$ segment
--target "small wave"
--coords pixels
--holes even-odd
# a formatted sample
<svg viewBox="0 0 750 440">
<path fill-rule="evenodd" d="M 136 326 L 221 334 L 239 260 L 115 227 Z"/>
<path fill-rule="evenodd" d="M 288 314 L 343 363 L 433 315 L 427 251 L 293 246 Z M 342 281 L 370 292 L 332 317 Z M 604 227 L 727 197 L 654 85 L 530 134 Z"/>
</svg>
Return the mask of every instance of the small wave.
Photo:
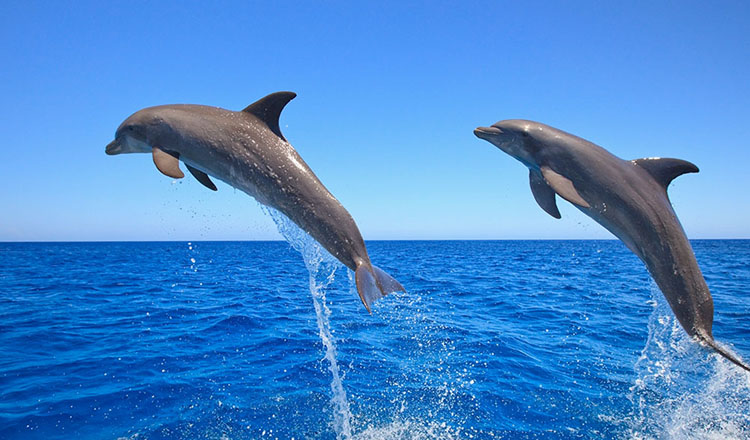
<svg viewBox="0 0 750 440">
<path fill-rule="evenodd" d="M 242 315 L 231 315 L 223 318 L 219 321 L 214 323 L 203 331 L 235 331 L 239 329 L 245 330 L 249 329 L 258 328 L 257 321 L 248 316 Z"/>
</svg>

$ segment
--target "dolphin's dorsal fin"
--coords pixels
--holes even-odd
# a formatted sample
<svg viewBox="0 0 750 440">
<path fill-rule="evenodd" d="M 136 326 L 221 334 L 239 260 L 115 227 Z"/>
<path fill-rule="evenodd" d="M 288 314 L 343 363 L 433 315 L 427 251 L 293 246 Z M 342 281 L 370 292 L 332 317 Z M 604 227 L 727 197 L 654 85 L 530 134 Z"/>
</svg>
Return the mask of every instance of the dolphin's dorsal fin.
<svg viewBox="0 0 750 440">
<path fill-rule="evenodd" d="M 686 173 L 694 173 L 699 171 L 697 166 L 685 160 L 670 158 L 643 158 L 634 160 L 631 162 L 646 170 L 665 190 L 674 178 Z"/>
<path fill-rule="evenodd" d="M 584 208 L 588 208 L 590 207 L 589 203 L 584 200 L 578 192 L 573 184 L 573 182 L 564 176 L 558 173 L 546 166 L 542 166 L 540 169 L 545 182 L 559 195 L 566 200 L 576 205 Z"/>
<path fill-rule="evenodd" d="M 153 161 L 159 171 L 165 175 L 177 179 L 185 177 L 179 166 L 179 162 L 178 158 L 154 146 L 152 150 Z"/>
<path fill-rule="evenodd" d="M 280 130 L 279 124 L 279 120 L 281 112 L 288 102 L 296 97 L 295 92 L 281 91 L 266 96 L 255 102 L 244 109 L 242 111 L 253 115 L 265 123 L 277 136 L 286 141 Z"/>
<path fill-rule="evenodd" d="M 553 189 L 548 185 L 539 173 L 533 170 L 529 170 L 530 185 L 534 198 L 543 210 L 555 218 L 560 219 L 561 215 L 557 206 L 556 207 L 555 193 Z"/>
<path fill-rule="evenodd" d="M 187 164 L 185 164 L 189 172 L 202 184 L 213 191 L 217 191 L 217 187 L 211 180 L 207 174 L 195 168 L 194 168 Z"/>
</svg>

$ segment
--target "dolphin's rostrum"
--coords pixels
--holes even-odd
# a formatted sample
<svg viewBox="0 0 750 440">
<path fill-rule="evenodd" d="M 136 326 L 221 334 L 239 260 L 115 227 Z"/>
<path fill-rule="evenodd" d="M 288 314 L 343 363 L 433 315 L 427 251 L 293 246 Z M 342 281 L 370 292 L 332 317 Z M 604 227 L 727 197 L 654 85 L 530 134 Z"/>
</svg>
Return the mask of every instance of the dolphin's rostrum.
<svg viewBox="0 0 750 440">
<path fill-rule="evenodd" d="M 479 127 L 474 132 L 477 137 L 487 140 L 528 167 L 532 193 L 541 208 L 555 218 L 561 218 L 555 200 L 556 194 L 568 201 L 609 230 L 643 261 L 670 305 L 678 320 L 687 333 L 707 345 L 732 362 L 749 371 L 750 367 L 716 343 L 712 335 L 713 301 L 688 240 L 667 197 L 667 186 L 678 175 L 699 171 L 696 166 L 684 160 L 663 158 L 648 158 L 629 161 L 620 159 L 599 146 L 573 135 L 543 124 L 526 120 L 503 120 L 489 127 Z"/>
<path fill-rule="evenodd" d="M 390 292 L 404 290 L 400 283 L 371 263 L 362 237 L 351 215 L 325 187 L 279 130 L 279 119 L 282 108 L 297 95 L 291 92 L 277 92 L 263 98 L 239 112 L 201 105 L 168 105 L 146 108 L 137 112 L 125 120 L 117 130 L 115 140 L 105 147 L 108 155 L 127 153 L 152 153 L 154 163 L 161 173 L 173 178 L 185 177 L 179 166 L 179 160 L 184 162 L 189 172 L 202 184 L 212 190 L 218 189 L 208 176 L 214 177 L 253 196 L 261 203 L 279 210 L 310 235 L 343 264 L 354 271 L 357 290 L 368 312 L 374 301 Z"/>
</svg>

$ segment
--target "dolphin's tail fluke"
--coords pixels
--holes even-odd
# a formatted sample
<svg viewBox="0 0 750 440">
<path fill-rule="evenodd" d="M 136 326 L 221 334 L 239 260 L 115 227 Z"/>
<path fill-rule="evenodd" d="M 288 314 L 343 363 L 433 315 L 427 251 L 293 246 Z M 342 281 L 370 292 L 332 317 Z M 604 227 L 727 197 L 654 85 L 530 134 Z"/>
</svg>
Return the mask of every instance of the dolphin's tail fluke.
<svg viewBox="0 0 750 440">
<path fill-rule="evenodd" d="M 713 338 L 700 337 L 699 335 L 699 340 L 707 345 L 714 350 L 723 357 L 747 371 L 750 371 L 750 367 L 741 360 L 736 356 L 724 348 L 718 345 Z"/>
<path fill-rule="evenodd" d="M 371 312 L 371 304 L 389 293 L 397 291 L 406 291 L 400 283 L 385 272 L 373 265 L 363 263 L 358 266 L 355 272 L 355 279 L 357 290 L 362 301 L 369 312 Z"/>
</svg>

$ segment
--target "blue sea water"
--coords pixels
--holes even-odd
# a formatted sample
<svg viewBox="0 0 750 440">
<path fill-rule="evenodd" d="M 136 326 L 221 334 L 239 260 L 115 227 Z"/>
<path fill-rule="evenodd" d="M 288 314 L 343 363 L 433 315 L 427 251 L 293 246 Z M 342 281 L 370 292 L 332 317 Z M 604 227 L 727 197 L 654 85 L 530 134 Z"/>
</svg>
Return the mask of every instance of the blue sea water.
<svg viewBox="0 0 750 440">
<path fill-rule="evenodd" d="M 640 261 L 618 241 L 368 241 L 371 260 L 405 285 L 409 292 L 388 295 L 368 315 L 354 290 L 351 274 L 298 232 L 285 232 L 297 250 L 285 242 L 0 243 L 0 439 L 371 439 L 746 439 L 750 438 L 750 375 L 688 340 Z M 693 241 L 696 255 L 715 298 L 715 338 L 750 360 L 750 241 Z"/>
</svg>

